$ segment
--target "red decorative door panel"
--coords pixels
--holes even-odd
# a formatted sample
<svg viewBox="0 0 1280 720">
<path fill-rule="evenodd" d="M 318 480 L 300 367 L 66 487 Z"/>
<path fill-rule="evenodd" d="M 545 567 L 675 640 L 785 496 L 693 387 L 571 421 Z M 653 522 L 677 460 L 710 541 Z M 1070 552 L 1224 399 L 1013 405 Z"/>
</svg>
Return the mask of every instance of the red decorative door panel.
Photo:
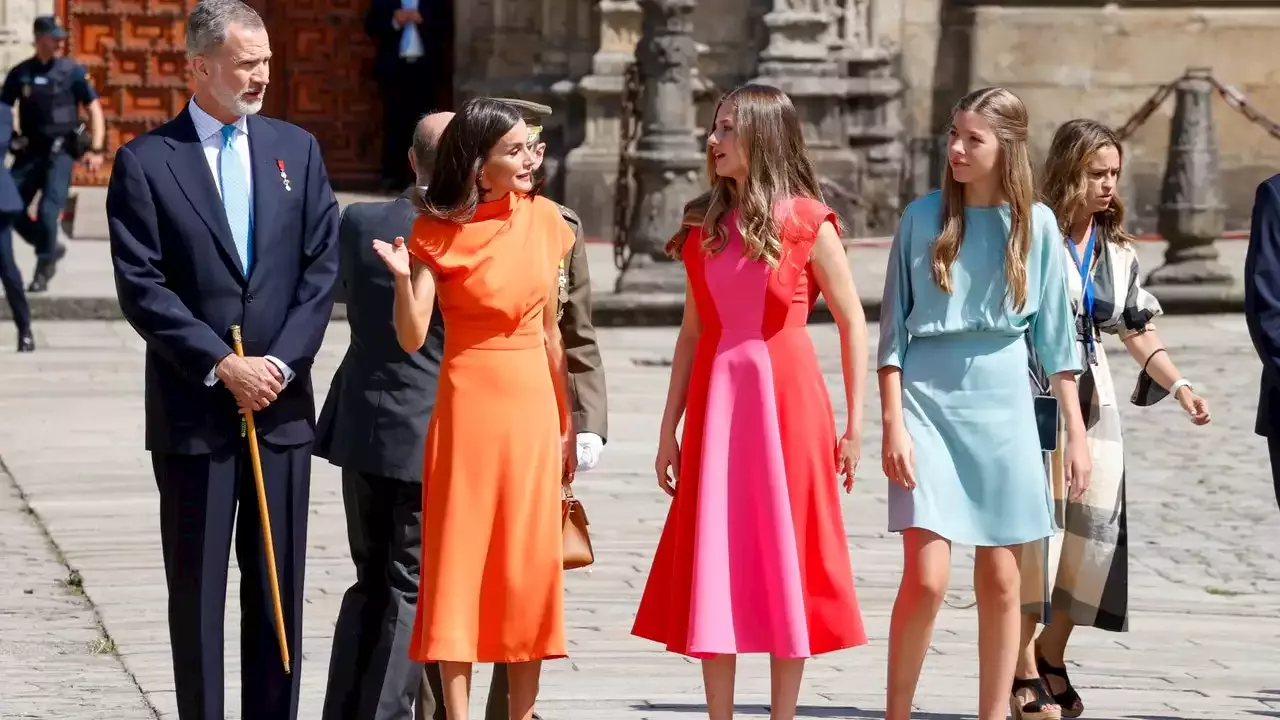
<svg viewBox="0 0 1280 720">
<path fill-rule="evenodd" d="M 371 74 L 373 47 L 364 32 L 364 17 L 370 0 L 247 0 L 262 14 L 270 32 L 273 55 L 271 80 L 263 113 L 300 125 L 317 136 L 331 179 L 336 186 L 349 188 L 370 185 L 378 180 L 381 148 L 381 102 Z M 78 184 L 105 185 L 110 171 L 110 157 L 115 148 L 177 115 L 191 94 L 185 54 L 185 17 L 197 0 L 56 0 L 56 11 L 69 30 L 68 54 L 86 66 L 106 115 L 108 162 L 96 175 L 78 166 L 73 181 Z"/>
</svg>

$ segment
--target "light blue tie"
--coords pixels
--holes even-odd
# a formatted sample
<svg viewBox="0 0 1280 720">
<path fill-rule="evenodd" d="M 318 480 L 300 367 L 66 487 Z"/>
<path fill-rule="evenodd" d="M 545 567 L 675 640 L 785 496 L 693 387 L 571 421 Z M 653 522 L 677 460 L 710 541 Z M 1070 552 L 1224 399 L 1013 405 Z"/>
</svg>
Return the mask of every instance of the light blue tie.
<svg viewBox="0 0 1280 720">
<path fill-rule="evenodd" d="M 232 144 L 237 128 L 233 125 L 226 125 L 222 127 L 223 144 L 219 154 L 219 172 L 223 203 L 226 216 L 246 277 L 250 275 L 252 252 L 252 219 L 251 200 L 245 170 L 240 158 Z"/>
</svg>

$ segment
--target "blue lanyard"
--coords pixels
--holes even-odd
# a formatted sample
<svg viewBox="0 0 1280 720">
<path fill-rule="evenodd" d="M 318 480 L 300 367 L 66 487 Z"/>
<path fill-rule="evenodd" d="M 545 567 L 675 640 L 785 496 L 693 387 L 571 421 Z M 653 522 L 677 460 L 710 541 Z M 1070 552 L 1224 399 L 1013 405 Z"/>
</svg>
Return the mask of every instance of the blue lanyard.
<svg viewBox="0 0 1280 720">
<path fill-rule="evenodd" d="M 1087 340 L 1091 352 L 1093 347 L 1093 334 L 1090 330 L 1092 323 L 1092 314 L 1094 306 L 1094 297 L 1091 267 L 1094 252 L 1096 236 L 1096 228 L 1091 227 L 1083 258 L 1078 254 L 1073 240 L 1069 238 L 1067 245 L 1080 275 L 1082 288 L 1082 308 L 1084 316 Z"/>
</svg>

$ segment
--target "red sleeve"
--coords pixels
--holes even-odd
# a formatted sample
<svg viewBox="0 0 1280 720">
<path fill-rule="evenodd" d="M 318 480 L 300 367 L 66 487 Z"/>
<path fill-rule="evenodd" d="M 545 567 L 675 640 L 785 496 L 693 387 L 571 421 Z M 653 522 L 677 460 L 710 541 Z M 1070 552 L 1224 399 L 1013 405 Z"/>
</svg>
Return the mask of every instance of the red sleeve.
<svg viewBox="0 0 1280 720">
<path fill-rule="evenodd" d="M 816 240 L 816 236 L 823 222 L 831 222 L 838 234 L 841 232 L 841 225 L 838 217 L 832 209 L 820 201 L 810 198 L 798 198 L 795 204 L 794 215 L 804 230 L 804 234 L 809 236 L 810 245 Z"/>
<path fill-rule="evenodd" d="M 784 244 L 793 247 L 792 256 L 803 264 L 807 264 L 809 255 L 816 240 L 817 235 L 824 222 L 830 222 L 839 234 L 841 225 L 834 211 L 820 201 L 810 198 L 796 198 L 782 230 Z"/>
</svg>

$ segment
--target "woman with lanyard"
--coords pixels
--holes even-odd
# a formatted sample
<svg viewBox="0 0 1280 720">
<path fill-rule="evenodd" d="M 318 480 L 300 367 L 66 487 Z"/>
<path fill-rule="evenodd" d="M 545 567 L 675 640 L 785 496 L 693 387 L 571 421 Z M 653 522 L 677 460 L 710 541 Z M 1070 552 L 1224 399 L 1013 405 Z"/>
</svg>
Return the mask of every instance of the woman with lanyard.
<svg viewBox="0 0 1280 720">
<path fill-rule="evenodd" d="M 1063 124 L 1056 132 L 1047 157 L 1042 195 L 1059 220 L 1070 260 L 1068 282 L 1085 369 L 1079 380 L 1080 404 L 1085 416 L 1093 474 L 1088 488 L 1078 500 L 1070 500 L 1064 492 L 1060 452 L 1052 453 L 1050 474 L 1058 531 L 1048 542 L 1048 553 L 1040 542 L 1025 545 L 1022 564 L 1023 646 L 1017 670 L 1017 678 L 1042 678 L 1042 692 L 1049 691 L 1064 717 L 1078 718 L 1085 707 L 1066 674 L 1064 654 L 1073 629 L 1079 625 L 1120 632 L 1127 630 L 1128 604 L 1125 473 L 1118 397 L 1101 340 L 1101 333 L 1117 335 L 1142 370 L 1130 400 L 1139 407 L 1153 404 L 1171 393 L 1196 426 L 1210 422 L 1207 403 L 1178 372 L 1150 322 L 1162 312 L 1157 300 L 1142 288 L 1133 238 L 1123 230 L 1124 207 L 1116 191 L 1122 163 L 1121 143 L 1110 129 L 1094 120 L 1080 119 Z M 1058 718 L 1057 709 L 1036 716 L 1036 720 Z M 1045 629 L 1033 640 L 1036 623 L 1045 622 Z"/>
</svg>

